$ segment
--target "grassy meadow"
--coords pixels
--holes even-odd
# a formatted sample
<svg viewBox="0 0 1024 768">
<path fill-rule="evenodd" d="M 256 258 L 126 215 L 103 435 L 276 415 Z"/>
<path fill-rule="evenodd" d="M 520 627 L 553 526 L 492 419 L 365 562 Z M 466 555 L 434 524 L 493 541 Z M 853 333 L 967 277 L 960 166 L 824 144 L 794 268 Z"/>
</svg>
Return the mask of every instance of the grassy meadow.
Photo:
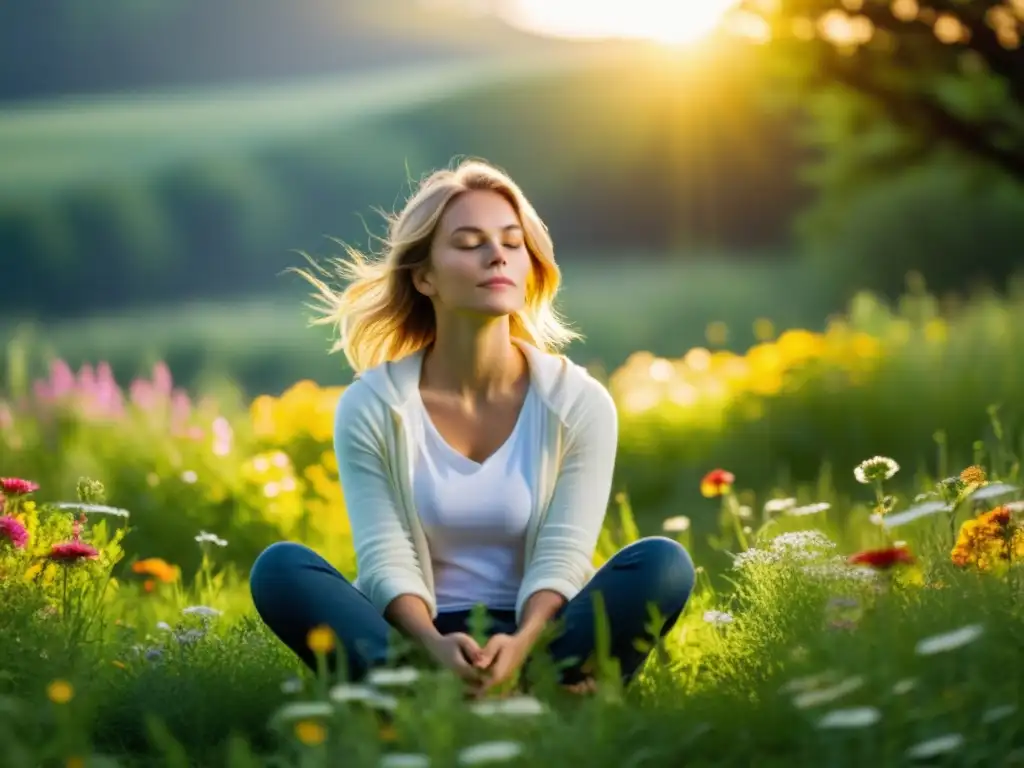
<svg viewBox="0 0 1024 768">
<path fill-rule="evenodd" d="M 615 492 L 595 563 L 640 535 L 671 535 L 689 548 L 702 572 L 691 605 L 633 686 L 624 692 L 602 663 L 597 695 L 581 698 L 564 693 L 543 673 L 534 688 L 520 695 L 465 702 L 454 681 L 427 668 L 378 675 L 363 687 L 305 672 L 256 621 L 244 578 L 260 548 L 281 537 L 306 541 L 352 576 L 355 564 L 331 447 L 331 415 L 341 388 L 290 371 L 295 384 L 279 394 L 253 397 L 177 385 L 174 367 L 159 365 L 134 379 L 58 361 L 46 377 L 8 388 L 0 412 L 0 475 L 7 479 L 0 537 L 0 708 L 0 764 L 7 766 L 321 766 L 528 765 L 584 761 L 593 765 L 1015 765 L 1024 759 L 1017 652 L 1022 640 L 1021 403 L 1024 297 L 984 297 L 945 312 L 920 290 L 891 308 L 866 295 L 818 328 L 758 323 L 756 344 L 730 352 L 716 325 L 711 344 L 685 336 L 707 330 L 681 327 L 678 346 L 663 331 L 657 354 L 638 346 L 623 364 L 608 363 L 607 381 L 620 409 L 621 437 Z M 737 282 L 735 306 L 791 297 L 751 275 L 750 289 Z M 650 283 L 647 294 L 617 278 L 611 285 L 646 306 L 681 295 Z M 592 294 L 593 318 L 621 301 L 608 286 Z M 716 300 L 706 273 L 691 281 L 693 303 Z"/>
</svg>

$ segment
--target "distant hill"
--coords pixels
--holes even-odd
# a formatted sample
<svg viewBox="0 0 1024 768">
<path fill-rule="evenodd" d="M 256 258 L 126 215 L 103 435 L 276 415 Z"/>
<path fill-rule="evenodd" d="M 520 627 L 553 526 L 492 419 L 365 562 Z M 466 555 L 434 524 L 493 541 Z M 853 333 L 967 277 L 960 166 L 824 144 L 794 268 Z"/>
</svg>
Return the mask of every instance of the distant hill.
<svg viewBox="0 0 1024 768">
<path fill-rule="evenodd" d="M 423 62 L 466 60 L 515 52 L 525 56 L 571 45 L 511 28 L 494 18 L 469 16 L 428 6 L 418 0 L 120 0 L 93 3 L 74 0 L 0 0 L 0 104 L 72 94 L 114 93 L 155 88 L 222 85 L 351 72 Z"/>
</svg>

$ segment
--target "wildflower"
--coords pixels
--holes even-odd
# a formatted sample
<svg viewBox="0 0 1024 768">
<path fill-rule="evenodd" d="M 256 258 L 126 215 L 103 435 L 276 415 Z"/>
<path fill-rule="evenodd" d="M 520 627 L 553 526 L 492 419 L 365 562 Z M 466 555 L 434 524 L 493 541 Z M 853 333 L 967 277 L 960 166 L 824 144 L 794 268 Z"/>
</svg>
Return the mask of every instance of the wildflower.
<svg viewBox="0 0 1024 768">
<path fill-rule="evenodd" d="M 827 511 L 831 508 L 831 504 L 827 502 L 821 502 L 817 503 L 796 507 L 790 507 L 784 512 L 788 516 L 807 516 L 821 513 Z"/>
<path fill-rule="evenodd" d="M 58 679 L 50 683 L 47 688 L 47 696 L 53 703 L 60 704 L 65 704 L 71 701 L 74 695 L 74 690 L 71 684 L 64 680 Z"/>
<path fill-rule="evenodd" d="M 900 468 L 897 462 L 890 458 L 882 456 L 875 456 L 861 462 L 854 470 L 855 479 L 862 484 L 869 484 L 889 480 L 898 472 Z"/>
<path fill-rule="evenodd" d="M 734 618 L 730 613 L 716 610 L 709 610 L 704 613 L 703 618 L 705 622 L 713 625 L 720 626 L 733 623 Z"/>
<path fill-rule="evenodd" d="M 796 505 L 796 498 L 776 498 L 768 501 L 764 504 L 763 511 L 767 515 L 784 512 L 790 509 Z"/>
<path fill-rule="evenodd" d="M 1016 713 L 1018 707 L 1013 704 L 995 706 L 987 710 L 982 714 L 981 721 L 984 723 L 989 724 L 1010 716 Z"/>
<path fill-rule="evenodd" d="M 668 532 L 683 532 L 689 530 L 691 523 L 690 518 L 685 516 L 675 516 L 664 520 L 662 524 L 663 531 Z"/>
<path fill-rule="evenodd" d="M 29 494 L 38 490 L 40 486 L 38 484 L 31 481 L 19 478 L 0 478 L 0 491 L 7 496 L 15 497 Z"/>
<path fill-rule="evenodd" d="M 890 547 L 881 549 L 863 551 L 851 556 L 847 562 L 852 565 L 866 565 L 878 570 L 887 570 L 899 564 L 910 564 L 914 562 L 914 558 L 906 547 Z"/>
<path fill-rule="evenodd" d="M 214 618 L 222 615 L 222 611 L 211 607 L 200 605 L 193 606 L 189 606 L 182 609 L 182 613 L 185 615 L 196 615 L 205 618 Z"/>
<path fill-rule="evenodd" d="M 747 505 L 739 505 L 736 510 L 736 514 L 738 518 L 743 519 L 751 519 L 753 516 L 753 512 L 751 507 Z"/>
<path fill-rule="evenodd" d="M 977 465 L 973 465 L 962 470 L 959 476 L 959 480 L 966 485 L 978 484 L 976 485 L 984 484 L 987 480 L 987 474 L 983 467 Z"/>
<path fill-rule="evenodd" d="M 130 515 L 129 511 L 124 509 L 102 504 L 90 504 L 74 502 L 59 502 L 52 505 L 55 509 L 64 510 L 78 510 L 84 513 L 93 514 L 101 514 L 115 517 L 128 518 Z"/>
<path fill-rule="evenodd" d="M 333 631 L 328 627 L 323 625 L 311 629 L 307 635 L 307 645 L 314 653 L 321 654 L 325 654 L 331 652 L 335 646 L 335 637 Z"/>
<path fill-rule="evenodd" d="M 949 734 L 918 743 L 906 751 L 907 757 L 914 759 L 928 759 L 960 749 L 964 743 L 964 737 L 959 734 Z"/>
<path fill-rule="evenodd" d="M 733 474 L 723 469 L 716 469 L 707 473 L 701 481 L 700 488 L 702 495 L 709 498 L 722 495 L 728 493 L 735 480 L 735 478 Z"/>
<path fill-rule="evenodd" d="M 526 695 L 479 702 L 470 707 L 475 714 L 485 716 L 509 716 L 540 715 L 546 711 L 545 705 L 536 698 Z"/>
<path fill-rule="evenodd" d="M 22 549 L 26 548 L 29 538 L 29 534 L 27 529 L 23 523 L 16 518 L 8 515 L 0 517 L 0 540 L 7 539 L 14 548 Z"/>
<path fill-rule="evenodd" d="M 898 681 L 893 685 L 892 690 L 893 694 L 898 695 L 904 695 L 914 689 L 917 684 L 916 680 L 907 678 Z"/>
<path fill-rule="evenodd" d="M 1024 557 L 1024 530 L 1012 525 L 1012 516 L 1010 507 L 1003 505 L 964 522 L 960 529 L 957 540 L 950 554 L 951 561 L 959 567 L 973 566 L 985 572 L 1000 564 L 1016 558 Z"/>
<path fill-rule="evenodd" d="M 942 501 L 932 500 L 928 500 L 907 509 L 897 514 L 885 517 L 881 524 L 888 529 L 891 529 L 924 517 L 941 512 L 947 512 L 951 511 L 949 505 Z"/>
<path fill-rule="evenodd" d="M 398 732 L 392 723 L 388 722 L 384 722 L 379 726 L 378 735 L 379 740 L 387 742 L 392 742 L 397 740 L 398 736 Z"/>
<path fill-rule="evenodd" d="M 404 686 L 413 684 L 418 680 L 420 675 L 419 670 L 413 667 L 404 667 L 396 669 L 375 669 L 370 671 L 367 680 L 369 684 L 381 687 Z"/>
<path fill-rule="evenodd" d="M 837 684 L 825 689 L 808 691 L 802 693 L 794 697 L 793 702 L 795 707 L 803 709 L 816 706 L 833 701 L 861 688 L 865 682 L 862 676 L 855 676 L 846 679 Z"/>
<path fill-rule="evenodd" d="M 333 701 L 341 703 L 356 701 L 366 701 L 371 699 L 377 695 L 376 691 L 368 685 L 343 683 L 333 686 L 329 692 L 329 696 Z"/>
<path fill-rule="evenodd" d="M 429 768 L 430 764 L 430 758 L 426 755 L 411 753 L 390 753 L 382 756 L 378 764 L 378 768 Z"/>
<path fill-rule="evenodd" d="M 276 711 L 272 719 L 276 721 L 295 721 L 308 720 L 316 718 L 331 717 L 335 711 L 329 702 L 318 701 L 289 702 Z"/>
<path fill-rule="evenodd" d="M 512 760 L 522 755 L 523 749 L 521 743 L 509 741 L 494 741 L 480 743 L 462 750 L 458 753 L 457 762 L 461 765 L 476 765 L 494 762 L 503 762 Z"/>
<path fill-rule="evenodd" d="M 984 627 L 979 624 L 973 624 L 942 634 L 923 639 L 916 644 L 915 651 L 918 655 L 932 655 L 957 649 L 973 642 L 980 638 L 984 633 Z"/>
<path fill-rule="evenodd" d="M 131 565 L 133 573 L 151 576 L 165 583 L 171 583 L 177 580 L 179 573 L 177 566 L 173 566 L 169 564 L 161 558 L 148 558 L 137 561 Z"/>
<path fill-rule="evenodd" d="M 818 727 L 824 729 L 851 729 L 867 727 L 875 724 L 881 720 L 881 713 L 876 707 L 855 707 L 846 709 L 832 710 L 818 721 Z"/>
<path fill-rule="evenodd" d="M 327 734 L 326 729 L 322 724 L 308 720 L 303 720 L 296 723 L 294 727 L 294 732 L 298 740 L 307 746 L 317 746 L 321 744 L 326 740 Z"/>
<path fill-rule="evenodd" d="M 54 544 L 48 556 L 52 560 L 64 564 L 72 564 L 84 559 L 95 559 L 99 556 L 99 552 L 95 548 L 88 544 L 79 540 L 72 540 L 62 543 Z"/>
<path fill-rule="evenodd" d="M 182 632 L 177 632 L 174 634 L 175 638 L 180 645 L 190 645 L 201 640 L 205 635 L 205 631 L 198 629 L 192 629 Z"/>
<path fill-rule="evenodd" d="M 181 473 L 181 479 L 184 483 L 189 484 L 193 484 L 197 482 L 198 478 L 197 473 L 193 470 L 186 470 Z"/>
<path fill-rule="evenodd" d="M 206 544 L 212 544 L 221 547 L 226 547 L 228 543 L 226 540 L 220 538 L 214 534 L 202 530 L 195 538 L 195 541 L 201 545 Z"/>
<path fill-rule="evenodd" d="M 303 689 L 303 684 L 301 679 L 297 677 L 291 677 L 281 682 L 281 692 L 287 694 L 295 694 L 301 692 Z"/>
</svg>

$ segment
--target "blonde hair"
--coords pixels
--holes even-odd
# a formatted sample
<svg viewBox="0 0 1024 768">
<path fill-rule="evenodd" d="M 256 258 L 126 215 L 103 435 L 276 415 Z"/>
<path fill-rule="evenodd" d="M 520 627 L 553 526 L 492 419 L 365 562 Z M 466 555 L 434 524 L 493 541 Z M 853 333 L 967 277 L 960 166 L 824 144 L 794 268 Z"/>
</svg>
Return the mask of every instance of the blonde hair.
<svg viewBox="0 0 1024 768">
<path fill-rule="evenodd" d="M 316 288 L 314 309 L 320 314 L 311 324 L 336 326 L 338 337 L 330 352 L 343 351 L 352 369 L 359 372 L 428 347 L 435 339 L 436 325 L 433 304 L 413 287 L 413 271 L 429 262 L 432 237 L 447 206 L 463 192 L 484 190 L 497 192 L 509 201 L 523 225 L 525 245 L 532 258 L 533 274 L 527 286 L 525 307 L 510 317 L 511 334 L 545 351 L 556 351 L 580 335 L 565 325 L 553 304 L 561 279 L 548 229 L 516 183 L 507 174 L 482 160 L 468 159 L 452 168 L 434 171 L 424 178 L 398 215 L 383 214 L 390 224 L 382 253 L 370 257 L 342 243 L 349 259 L 331 260 L 336 275 L 348 284 L 339 292 L 305 270 L 296 270 Z M 330 270 L 314 267 L 324 276 Z"/>
</svg>

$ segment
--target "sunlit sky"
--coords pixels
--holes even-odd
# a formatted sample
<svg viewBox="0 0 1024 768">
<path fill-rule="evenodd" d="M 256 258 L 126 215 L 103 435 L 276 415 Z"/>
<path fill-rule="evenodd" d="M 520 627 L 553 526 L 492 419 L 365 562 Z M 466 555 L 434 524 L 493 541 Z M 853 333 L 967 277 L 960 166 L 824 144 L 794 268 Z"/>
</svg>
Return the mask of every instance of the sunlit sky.
<svg viewBox="0 0 1024 768">
<path fill-rule="evenodd" d="M 548 34 L 579 38 L 621 37 L 647 39 L 659 42 L 680 44 L 697 41 L 715 30 L 728 10 L 737 4 L 738 0 L 508 0 L 507 17 L 517 25 Z"/>
</svg>

